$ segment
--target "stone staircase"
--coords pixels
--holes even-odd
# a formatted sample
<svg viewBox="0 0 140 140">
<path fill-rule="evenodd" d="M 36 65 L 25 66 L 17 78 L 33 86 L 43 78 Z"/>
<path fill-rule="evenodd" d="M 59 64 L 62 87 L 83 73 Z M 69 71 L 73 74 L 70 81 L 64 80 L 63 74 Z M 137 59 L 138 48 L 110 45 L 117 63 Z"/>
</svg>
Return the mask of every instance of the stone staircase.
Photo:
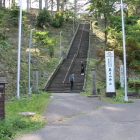
<svg viewBox="0 0 140 140">
<path fill-rule="evenodd" d="M 90 25 L 88 24 L 80 24 L 70 49 L 66 59 L 65 58 L 59 69 L 51 81 L 49 85 L 45 90 L 46 91 L 52 93 L 69 93 L 71 92 L 70 89 L 69 76 L 73 71 L 75 74 L 75 78 L 73 90 L 72 92 L 77 93 L 79 93 L 82 91 L 84 83 L 85 75 L 81 75 L 81 62 L 82 60 L 85 67 L 86 69 L 87 61 L 86 63 L 88 51 L 89 45 L 89 33 Z"/>
</svg>

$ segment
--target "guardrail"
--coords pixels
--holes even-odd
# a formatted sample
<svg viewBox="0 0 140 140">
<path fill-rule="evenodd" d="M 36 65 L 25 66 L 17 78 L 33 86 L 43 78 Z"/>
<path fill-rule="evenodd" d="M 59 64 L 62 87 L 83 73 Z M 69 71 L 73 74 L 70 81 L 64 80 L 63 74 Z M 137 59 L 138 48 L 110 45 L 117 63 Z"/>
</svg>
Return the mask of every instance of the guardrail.
<svg viewBox="0 0 140 140">
<path fill-rule="evenodd" d="M 77 55 L 78 54 L 75 54 L 71 62 L 67 72 L 64 78 L 63 83 L 64 84 L 65 84 L 67 79 L 69 75 L 71 70 L 73 67 L 75 60 L 75 59 Z"/>
<path fill-rule="evenodd" d="M 64 60 L 65 59 L 66 59 L 72 44 L 76 34 L 77 34 L 77 33 L 79 26 L 79 24 L 74 35 L 71 41 L 67 51 L 66 56 L 65 58 L 61 58 L 61 59 L 56 68 L 49 77 L 46 83 L 45 84 L 44 89 L 43 87 L 43 91 L 45 91 L 47 89 L 55 75 L 60 67 Z"/>
<path fill-rule="evenodd" d="M 46 83 L 45 84 L 44 88 L 43 89 L 44 92 L 50 84 L 55 75 L 60 67 L 64 59 L 62 57 L 56 68 L 49 77 Z"/>
<path fill-rule="evenodd" d="M 67 50 L 65 59 L 66 59 L 70 50 L 72 44 L 76 35 L 79 28 L 79 24 L 78 26 L 75 33 L 73 37 Z"/>
<path fill-rule="evenodd" d="M 87 54 L 86 65 L 86 70 L 85 70 L 87 73 L 87 68 L 89 64 L 88 60 L 90 55 L 90 32 L 89 34 L 89 45 Z M 84 83 L 83 86 L 82 90 L 84 90 L 86 86 L 87 74 L 85 73 Z"/>
<path fill-rule="evenodd" d="M 82 31 L 81 38 L 80 39 L 78 47 L 76 54 L 75 53 L 71 62 L 67 72 L 64 78 L 63 83 L 63 85 L 64 83 L 63 88 L 65 88 L 66 80 L 69 79 L 69 76 L 72 69 L 75 61 L 79 52 L 79 50 L 82 38 L 83 34 L 83 29 Z M 85 26 L 85 25 L 84 24 L 84 26 Z M 78 26 L 78 28 L 79 28 L 79 27 Z M 83 28 L 84 28 L 84 27 L 83 26 Z"/>
</svg>

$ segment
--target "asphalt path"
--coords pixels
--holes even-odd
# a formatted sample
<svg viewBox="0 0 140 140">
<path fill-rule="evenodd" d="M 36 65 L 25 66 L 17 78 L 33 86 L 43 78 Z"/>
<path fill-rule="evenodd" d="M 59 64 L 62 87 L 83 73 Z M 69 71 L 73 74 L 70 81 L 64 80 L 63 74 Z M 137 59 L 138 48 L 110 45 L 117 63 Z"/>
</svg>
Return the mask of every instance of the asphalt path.
<svg viewBox="0 0 140 140">
<path fill-rule="evenodd" d="M 48 106 L 47 105 L 46 111 L 44 115 L 47 119 L 47 122 L 45 127 L 41 129 L 37 130 L 16 138 L 13 140 L 140 140 L 140 99 L 133 99 L 134 103 L 121 103 L 109 104 L 108 102 L 94 98 L 85 97 L 79 94 L 69 93 L 56 93 L 52 95 L 52 99 Z"/>
</svg>

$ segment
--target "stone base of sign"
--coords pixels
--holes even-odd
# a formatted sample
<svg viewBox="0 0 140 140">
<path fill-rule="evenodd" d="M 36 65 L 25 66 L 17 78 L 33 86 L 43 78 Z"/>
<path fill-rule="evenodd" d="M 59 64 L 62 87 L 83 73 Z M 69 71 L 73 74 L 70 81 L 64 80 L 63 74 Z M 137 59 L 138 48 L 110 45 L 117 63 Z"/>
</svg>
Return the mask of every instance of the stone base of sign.
<svg viewBox="0 0 140 140">
<path fill-rule="evenodd" d="M 87 97 L 93 98 L 94 97 L 100 97 L 100 95 L 95 95 L 97 94 L 93 95 L 88 95 Z"/>
<path fill-rule="evenodd" d="M 107 92 L 105 93 L 106 97 L 112 97 L 116 96 L 116 92 Z"/>
</svg>

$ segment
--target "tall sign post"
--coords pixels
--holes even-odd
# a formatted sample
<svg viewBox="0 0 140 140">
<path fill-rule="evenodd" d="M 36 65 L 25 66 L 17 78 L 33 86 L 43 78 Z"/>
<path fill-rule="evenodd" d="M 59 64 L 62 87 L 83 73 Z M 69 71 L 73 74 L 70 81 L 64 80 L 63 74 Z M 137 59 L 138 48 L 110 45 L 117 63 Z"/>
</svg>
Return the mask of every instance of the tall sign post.
<svg viewBox="0 0 140 140">
<path fill-rule="evenodd" d="M 22 0 L 20 0 L 20 11 L 19 24 L 19 31 L 18 44 L 18 60 L 17 64 L 18 62 L 17 66 L 18 64 L 17 73 L 17 99 L 20 99 L 20 61 L 21 55 L 20 57 L 21 52 L 20 54 L 21 48 L 21 36 L 22 22 Z"/>
<path fill-rule="evenodd" d="M 122 22 L 122 31 L 123 35 L 122 33 L 123 41 L 123 51 L 124 65 L 124 75 L 125 81 L 124 79 L 125 83 L 125 94 L 124 101 L 128 101 L 127 92 L 127 76 L 126 63 L 126 54 L 125 41 L 125 32 L 124 23 L 124 19 L 123 6 L 123 0 L 121 0 L 121 8 Z"/>
<path fill-rule="evenodd" d="M 28 93 L 30 96 L 31 92 L 30 79 L 30 69 L 31 65 L 30 67 L 31 63 L 31 54 L 32 40 L 32 31 L 36 29 L 35 28 L 30 30 L 30 34 L 29 47 L 29 54 L 28 67 Z"/>
<path fill-rule="evenodd" d="M 122 85 L 120 85 L 123 89 L 124 85 L 124 66 L 122 65 L 120 65 L 120 84 Z"/>
<path fill-rule="evenodd" d="M 114 51 L 105 51 L 105 55 L 106 69 L 106 95 L 107 97 L 111 97 L 116 96 L 115 87 L 114 72 Z"/>
<path fill-rule="evenodd" d="M 62 55 L 62 31 L 60 31 L 60 58 Z"/>
</svg>

